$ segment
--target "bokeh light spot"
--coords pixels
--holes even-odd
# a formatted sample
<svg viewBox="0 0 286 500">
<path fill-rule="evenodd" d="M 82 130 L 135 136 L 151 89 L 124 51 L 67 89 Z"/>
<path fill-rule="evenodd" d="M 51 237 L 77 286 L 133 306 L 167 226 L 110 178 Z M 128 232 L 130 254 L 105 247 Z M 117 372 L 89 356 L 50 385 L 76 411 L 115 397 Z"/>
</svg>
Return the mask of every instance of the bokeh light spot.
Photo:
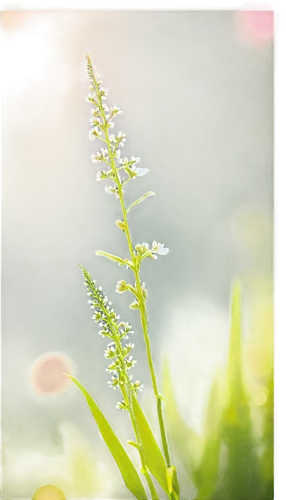
<svg viewBox="0 0 286 500">
<path fill-rule="evenodd" d="M 268 396 L 268 391 L 266 387 L 264 388 L 266 389 L 258 391 L 255 395 L 254 400 L 255 405 L 258 406 L 262 406 L 267 402 Z"/>
<path fill-rule="evenodd" d="M 33 389 L 38 393 L 43 395 L 47 395 L 61 392 L 66 389 L 70 382 L 70 380 L 65 374 L 72 373 L 71 364 L 67 357 L 63 355 L 50 353 L 52 354 L 46 354 L 37 359 L 34 365 L 32 372 L 31 381 Z"/>
<path fill-rule="evenodd" d="M 51 485 L 45 485 L 36 490 L 36 491 L 33 496 L 32 500 L 66 500 L 66 498 L 63 492 L 58 487 Z"/>
<path fill-rule="evenodd" d="M 251 42 L 260 45 L 271 42 L 274 37 L 274 15 L 273 11 L 242 11 L 238 13 L 238 18 L 240 33 L 243 37 L 245 41 Z"/>
</svg>

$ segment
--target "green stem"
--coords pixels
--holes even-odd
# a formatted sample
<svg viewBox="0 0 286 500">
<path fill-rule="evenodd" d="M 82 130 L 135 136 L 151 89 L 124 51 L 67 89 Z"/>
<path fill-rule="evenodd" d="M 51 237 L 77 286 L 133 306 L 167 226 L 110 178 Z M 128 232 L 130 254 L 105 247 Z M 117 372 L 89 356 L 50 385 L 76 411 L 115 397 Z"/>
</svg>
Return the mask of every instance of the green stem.
<svg viewBox="0 0 286 500">
<path fill-rule="evenodd" d="M 123 188 L 114 159 L 115 155 L 112 151 L 108 131 L 108 126 L 103 107 L 98 84 L 93 74 L 93 78 L 98 100 L 99 107 L 101 116 L 104 122 L 103 130 L 105 135 L 105 140 L 108 149 L 112 170 L 114 174 L 124 221 L 125 233 L 129 251 L 133 265 L 133 269 L 138 296 L 139 309 L 140 313 L 142 328 L 146 349 L 147 359 L 151 377 L 154 394 L 157 402 L 157 410 L 163 449 L 167 466 L 167 467 L 171 467 L 168 444 L 162 409 L 162 398 L 158 391 L 158 387 L 151 350 L 150 339 L 148 332 L 148 320 L 146 307 L 141 285 L 140 274 L 139 269 L 141 265 L 137 262 L 133 247 L 127 216 L 127 212 L 124 201 L 123 192 Z M 148 475 L 145 476 L 149 485 Z M 148 472 L 146 468 L 144 469 Z"/>
<path fill-rule="evenodd" d="M 160 435 L 163 452 L 168 467 L 172 466 L 171 458 L 168 441 L 165 421 L 163 403 L 162 397 L 159 391 L 159 387 L 155 368 L 151 348 L 151 340 L 148 331 L 148 314 L 145 297 L 144 297 L 141 284 L 140 273 L 135 261 L 134 256 L 132 239 L 129 226 L 128 218 L 121 188 L 119 191 L 119 198 L 123 219 L 127 244 L 130 256 L 134 266 L 134 277 L 138 295 L 139 311 L 141 324 L 145 346 L 148 367 L 150 375 L 153 392 L 156 403 L 156 410 Z"/>
<path fill-rule="evenodd" d="M 129 416 L 131 424 L 138 447 L 137 450 L 139 457 L 141 467 L 141 471 L 145 478 L 150 494 L 152 500 L 159 500 L 159 497 L 156 491 L 152 478 L 146 465 L 143 448 L 142 446 L 142 442 L 137 422 L 134 411 L 133 404 L 134 396 L 135 398 L 134 390 L 131 385 L 128 373 L 125 368 L 124 357 L 122 351 L 122 345 L 120 340 L 116 338 L 116 333 L 117 333 L 114 329 L 113 325 L 110 321 L 109 324 L 110 329 L 113 333 L 113 338 L 117 349 L 119 353 L 120 364 L 122 370 L 125 374 L 126 378 L 126 382 L 120 389 L 124 402 L 127 402 Z M 108 319 L 108 313 L 107 309 L 103 305 L 102 309 L 107 319 Z"/>
<path fill-rule="evenodd" d="M 128 376 L 128 373 L 126 373 L 127 379 L 125 386 L 127 394 L 125 394 L 125 391 L 121 389 L 123 399 L 127 399 L 130 420 L 136 441 L 138 445 L 137 451 L 139 456 L 141 467 L 141 472 L 144 476 L 151 496 L 151 500 L 159 500 L 159 497 L 155 488 L 152 477 L 149 472 L 145 459 L 142 444 L 141 438 L 138 426 L 133 407 L 133 398 L 136 397 Z M 114 158 L 111 150 L 109 138 L 108 131 L 105 124 L 104 131 L 106 139 L 106 143 L 111 161 L 112 163 L 111 168 L 116 168 Z M 103 109 L 100 97 L 98 100 L 98 104 L 102 117 L 105 117 L 105 113 Z M 120 355 L 120 360 L 122 369 L 124 369 L 124 359 L 122 353 Z M 121 341 L 117 341 L 116 345 L 120 353 L 122 350 Z M 97 82 L 95 77 L 94 82 L 98 97 L 99 95 Z M 89 63 L 91 67 L 93 66 L 91 58 L 89 54 L 88 55 Z M 121 186 L 120 178 L 116 171 L 118 180 Z M 107 311 L 105 312 L 105 313 L 108 318 Z"/>
<path fill-rule="evenodd" d="M 145 463 L 144 453 L 143 451 L 142 444 L 136 418 L 134 414 L 133 408 L 133 404 L 132 400 L 135 392 L 131 385 L 131 383 L 125 367 L 123 354 L 122 353 L 122 347 L 120 341 L 115 338 L 115 342 L 116 346 L 119 351 L 119 355 L 118 357 L 120 361 L 121 367 L 125 375 L 126 383 L 120 386 L 123 398 L 126 405 L 129 411 L 132 425 L 137 443 L 142 467 L 142 472 L 146 478 L 147 483 L 150 490 L 152 500 L 159 500 L 155 487 L 153 484 L 151 476 Z M 126 391 L 126 385 L 128 389 Z M 127 394 L 129 390 L 129 395 Z"/>
</svg>

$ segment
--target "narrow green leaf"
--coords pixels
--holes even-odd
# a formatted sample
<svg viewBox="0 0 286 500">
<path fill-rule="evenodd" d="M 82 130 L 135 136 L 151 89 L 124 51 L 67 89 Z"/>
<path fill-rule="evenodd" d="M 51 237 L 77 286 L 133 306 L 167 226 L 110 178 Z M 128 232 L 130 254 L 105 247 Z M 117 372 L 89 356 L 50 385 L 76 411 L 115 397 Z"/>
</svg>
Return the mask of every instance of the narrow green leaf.
<svg viewBox="0 0 286 500">
<path fill-rule="evenodd" d="M 171 443 L 174 449 L 179 455 L 187 472 L 197 487 L 196 471 L 200 463 L 203 451 L 203 439 L 187 424 L 182 416 L 175 397 L 175 393 L 171 377 L 170 367 L 167 359 L 164 360 L 163 375 L 163 388 L 164 394 L 168 403 L 165 410 L 166 418 L 170 432 Z"/>
<path fill-rule="evenodd" d="M 228 390 L 228 405 L 225 413 L 225 417 L 230 422 L 228 423 L 244 425 L 248 412 L 248 404 L 243 382 L 242 353 L 242 344 L 241 293 L 241 286 L 240 282 L 237 278 L 233 284 L 232 290 L 230 314 L 231 318 L 230 325 L 230 338 L 228 364 L 227 372 Z"/>
<path fill-rule="evenodd" d="M 201 462 L 201 476 L 202 480 L 198 491 L 194 500 L 209 500 L 213 498 L 218 486 L 219 475 L 221 468 L 221 428 L 222 424 L 221 417 L 221 410 L 222 412 L 220 397 L 221 399 L 220 391 L 221 383 L 223 382 L 224 370 L 220 365 L 217 365 L 213 374 L 207 398 L 204 417 L 203 429 L 205 441 L 205 447 Z"/>
<path fill-rule="evenodd" d="M 147 500 L 146 494 L 139 476 L 133 464 L 120 441 L 119 440 L 108 421 L 91 396 L 75 377 L 69 376 L 69 377 L 78 387 L 84 396 L 95 420 L 98 426 L 100 432 L 114 459 L 120 471 L 127 488 L 139 500 Z"/>
<path fill-rule="evenodd" d="M 225 390 L 225 370 L 218 369 L 213 379 L 209 394 L 208 402 L 206 408 L 205 418 L 204 425 L 204 430 L 203 435 L 206 437 L 218 436 L 219 432 L 219 427 L 221 423 L 222 412 L 225 404 L 226 391 Z"/>
<path fill-rule="evenodd" d="M 165 460 L 156 440 L 154 436 L 150 426 L 144 413 L 141 407 L 138 402 L 136 397 L 133 397 L 133 409 L 136 420 L 138 425 L 139 433 L 141 439 L 145 462 L 147 467 L 158 482 L 162 488 L 167 494 L 169 493 L 166 472 L 167 468 Z"/>
<path fill-rule="evenodd" d="M 103 250 L 97 250 L 96 249 L 95 254 L 97 257 L 104 257 L 109 260 L 111 260 L 120 266 L 124 267 L 125 266 L 130 268 L 128 269 L 133 269 L 133 263 L 131 260 L 127 259 L 123 259 L 117 255 L 115 255 L 112 253 L 106 252 Z"/>
<path fill-rule="evenodd" d="M 147 193 L 135 201 L 126 211 L 128 213 L 131 208 L 145 200 L 146 198 L 150 196 L 155 195 L 155 193 L 150 191 L 150 192 Z"/>
<path fill-rule="evenodd" d="M 113 253 L 106 252 L 103 250 L 96 250 L 95 255 L 98 257 L 104 257 L 109 260 L 112 260 L 112 262 L 115 262 L 121 266 L 124 266 L 124 259 L 123 259 L 117 255 L 113 255 Z"/>
</svg>

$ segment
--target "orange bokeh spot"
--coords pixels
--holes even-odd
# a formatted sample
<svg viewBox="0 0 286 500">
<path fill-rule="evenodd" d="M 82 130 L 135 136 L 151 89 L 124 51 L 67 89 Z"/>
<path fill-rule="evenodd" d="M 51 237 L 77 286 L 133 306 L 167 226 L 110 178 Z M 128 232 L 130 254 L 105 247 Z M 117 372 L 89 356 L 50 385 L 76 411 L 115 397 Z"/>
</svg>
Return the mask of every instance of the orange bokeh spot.
<svg viewBox="0 0 286 500">
<path fill-rule="evenodd" d="M 45 485 L 36 490 L 36 491 L 33 496 L 32 500 L 66 500 L 66 498 L 63 492 L 58 487 L 51 485 Z"/>
<path fill-rule="evenodd" d="M 64 354 L 57 352 L 49 352 L 37 358 L 34 362 L 31 369 L 29 384 L 32 392 L 40 398 L 54 398 L 63 394 L 71 387 L 71 381 L 64 373 L 71 375 L 75 374 L 72 361 Z"/>
</svg>

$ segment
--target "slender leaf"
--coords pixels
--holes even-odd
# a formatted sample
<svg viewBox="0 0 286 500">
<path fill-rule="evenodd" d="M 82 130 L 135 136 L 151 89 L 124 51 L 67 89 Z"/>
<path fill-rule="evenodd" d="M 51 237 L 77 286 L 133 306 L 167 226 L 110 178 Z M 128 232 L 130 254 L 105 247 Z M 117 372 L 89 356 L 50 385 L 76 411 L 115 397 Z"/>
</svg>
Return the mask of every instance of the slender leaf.
<svg viewBox="0 0 286 500">
<path fill-rule="evenodd" d="M 126 211 L 128 213 L 131 208 L 145 200 L 146 198 L 150 196 L 155 195 L 155 193 L 150 191 L 150 192 L 147 193 L 135 201 Z"/>
<path fill-rule="evenodd" d="M 209 397 L 205 421 L 203 437 L 204 437 L 204 447 L 202 457 L 199 465 L 196 469 L 194 476 L 193 474 L 195 486 L 198 488 L 195 500 L 200 500 L 203 498 L 211 498 L 216 488 L 220 469 L 221 432 L 221 421 L 223 406 L 225 402 L 225 395 L 221 389 L 220 378 L 225 378 L 224 372 L 218 373 L 213 381 Z"/>
<path fill-rule="evenodd" d="M 166 463 L 162 453 L 154 436 L 150 426 L 144 413 L 135 396 L 133 399 L 133 409 L 134 413 L 138 426 L 140 436 L 142 443 L 143 450 L 145 462 L 147 467 L 158 482 L 162 488 L 167 494 L 169 493 L 166 473 L 167 469 Z"/>
<path fill-rule="evenodd" d="M 173 384 L 171 378 L 170 366 L 167 359 L 165 358 L 163 372 L 163 391 L 168 403 L 166 406 L 166 418 L 170 431 L 171 442 L 175 451 L 180 457 L 191 479 L 196 486 L 196 471 L 201 459 L 203 451 L 203 440 L 186 422 L 182 416 L 176 400 Z"/>
<path fill-rule="evenodd" d="M 232 291 L 230 317 L 230 335 L 229 352 L 227 372 L 228 390 L 228 404 L 225 413 L 225 418 L 229 424 L 243 425 L 248 417 L 249 412 L 247 398 L 244 386 L 243 379 L 242 352 L 242 336 L 241 285 L 239 280 L 235 280 Z"/>
<path fill-rule="evenodd" d="M 139 500 L 148 500 L 139 476 L 134 466 L 120 441 L 119 440 L 108 421 L 91 396 L 80 383 L 77 379 L 69 375 L 69 378 L 78 386 L 85 398 L 95 420 L 98 426 L 100 432 L 114 459 L 120 471 L 126 486 L 135 497 Z"/>
<path fill-rule="evenodd" d="M 104 257 L 107 259 L 113 261 L 111 262 L 115 262 L 121 266 L 125 266 L 124 259 L 123 259 L 117 255 L 115 255 L 112 253 L 106 252 L 103 250 L 97 250 L 96 249 L 95 254 L 97 257 Z"/>
</svg>

